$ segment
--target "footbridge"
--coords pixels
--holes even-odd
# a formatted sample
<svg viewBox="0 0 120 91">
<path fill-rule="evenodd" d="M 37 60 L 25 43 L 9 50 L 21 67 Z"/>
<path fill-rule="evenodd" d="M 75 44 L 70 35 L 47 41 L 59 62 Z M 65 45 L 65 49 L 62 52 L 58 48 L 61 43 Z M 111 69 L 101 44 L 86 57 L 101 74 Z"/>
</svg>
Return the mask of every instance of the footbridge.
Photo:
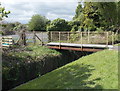
<svg viewBox="0 0 120 91">
<path fill-rule="evenodd" d="M 106 49 L 113 49 L 113 46 L 115 42 L 116 35 L 112 32 L 97 33 L 93 32 L 73 32 L 75 33 L 67 32 L 50 32 L 48 38 L 49 36 L 49 43 L 47 43 L 48 48 L 52 49 L 67 50 L 81 51 L 94 52 L 100 51 Z"/>
</svg>

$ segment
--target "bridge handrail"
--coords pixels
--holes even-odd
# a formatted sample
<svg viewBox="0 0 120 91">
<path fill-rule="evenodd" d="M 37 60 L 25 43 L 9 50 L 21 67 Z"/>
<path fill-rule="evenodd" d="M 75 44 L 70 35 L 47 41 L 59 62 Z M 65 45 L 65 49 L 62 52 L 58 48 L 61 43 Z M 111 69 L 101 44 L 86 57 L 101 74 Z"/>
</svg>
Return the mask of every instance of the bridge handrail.
<svg viewBox="0 0 120 91">
<path fill-rule="evenodd" d="M 72 34 L 74 35 L 75 34 L 79 34 L 81 39 L 79 40 L 81 40 L 81 44 L 83 44 L 82 40 L 83 41 L 84 40 L 84 36 L 86 35 L 87 41 L 87 43 L 90 43 L 90 37 L 93 33 L 93 35 L 97 35 L 97 34 L 103 36 L 105 40 L 103 40 L 107 42 L 105 43 L 107 47 L 109 43 L 110 40 L 111 42 L 111 44 L 114 45 L 115 36 L 114 32 L 99 32 L 101 33 L 97 32 L 89 32 L 91 31 L 86 32 L 82 32 L 78 31 L 76 32 L 62 31 L 61 32 L 55 31 L 50 31 L 48 34 L 49 38 L 49 42 L 53 42 L 55 40 L 53 39 L 57 39 L 53 37 L 57 36 L 59 37 L 57 37 L 59 42 L 61 43 L 63 37 L 66 36 L 67 40 L 68 41 L 69 41 Z M 98 39 L 97 36 L 96 39 Z M 92 36 L 94 37 L 96 36 Z M 102 42 L 102 39 L 101 40 Z"/>
</svg>

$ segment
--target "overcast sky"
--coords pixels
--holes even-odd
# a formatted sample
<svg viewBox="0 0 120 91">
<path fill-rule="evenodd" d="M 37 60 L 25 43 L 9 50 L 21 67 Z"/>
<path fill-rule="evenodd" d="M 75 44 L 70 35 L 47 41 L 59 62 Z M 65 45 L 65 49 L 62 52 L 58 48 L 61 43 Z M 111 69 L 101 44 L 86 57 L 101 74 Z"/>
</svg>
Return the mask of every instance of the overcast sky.
<svg viewBox="0 0 120 91">
<path fill-rule="evenodd" d="M 11 22 L 20 21 L 18 22 L 24 23 L 28 23 L 28 22 L 30 19 L 32 15 L 37 14 L 41 14 L 43 16 L 47 16 L 45 17 L 51 20 L 58 18 L 62 18 L 68 20 L 72 20 L 72 19 L 75 14 L 75 10 L 78 4 L 78 0 L 18 0 L 20 1 L 16 0 L 1 0 L 2 4 L 2 6 L 4 6 L 7 12 L 7 10 L 9 10 L 12 12 L 9 14 L 9 18 L 7 18 L 4 20 Z"/>
</svg>

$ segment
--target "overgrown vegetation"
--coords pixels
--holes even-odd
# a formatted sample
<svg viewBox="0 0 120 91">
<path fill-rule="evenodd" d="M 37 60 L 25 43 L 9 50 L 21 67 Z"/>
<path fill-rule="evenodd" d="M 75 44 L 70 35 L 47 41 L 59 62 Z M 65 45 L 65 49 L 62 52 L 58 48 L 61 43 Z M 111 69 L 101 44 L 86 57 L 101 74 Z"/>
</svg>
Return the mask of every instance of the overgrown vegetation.
<svg viewBox="0 0 120 91">
<path fill-rule="evenodd" d="M 41 76 L 41 75 L 54 69 L 59 65 L 55 64 L 52 63 L 56 62 L 56 58 L 57 60 L 61 55 L 60 53 L 54 50 L 49 49 L 44 47 L 36 46 L 28 46 L 30 47 L 23 48 L 19 48 L 11 50 L 4 51 L 2 57 L 3 62 L 2 67 L 3 87 L 4 91 L 5 89 L 7 90 L 16 86 L 20 84 L 30 80 L 36 77 Z"/>
<path fill-rule="evenodd" d="M 63 51 L 58 51 L 60 52 L 51 49 L 45 48 L 47 47 L 35 46 L 28 46 L 26 47 L 18 48 L 11 50 L 7 50 L 4 52 L 2 57 L 3 63 L 2 68 L 3 66 L 2 73 L 3 85 L 3 90 L 7 90 L 33 79 L 44 74 L 53 70 L 70 62 L 75 60 L 84 55 L 90 54 L 85 52 Z"/>
<path fill-rule="evenodd" d="M 48 73 L 41 77 L 31 81 L 16 88 L 15 89 L 51 89 L 118 89 L 118 51 L 112 50 L 103 50 L 105 51 L 101 51 L 79 59 L 78 60 L 68 64 L 64 66 L 49 73 Z"/>
</svg>

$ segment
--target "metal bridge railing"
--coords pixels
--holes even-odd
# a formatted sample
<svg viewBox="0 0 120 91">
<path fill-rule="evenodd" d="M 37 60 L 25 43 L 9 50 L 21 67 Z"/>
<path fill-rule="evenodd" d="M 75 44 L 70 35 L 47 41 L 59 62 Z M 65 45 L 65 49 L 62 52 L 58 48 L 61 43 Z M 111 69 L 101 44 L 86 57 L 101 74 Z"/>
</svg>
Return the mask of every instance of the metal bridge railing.
<svg viewBox="0 0 120 91">
<path fill-rule="evenodd" d="M 60 32 L 52 31 L 48 33 L 48 38 L 49 42 L 57 42 L 62 43 L 60 42 L 65 43 L 69 43 L 84 44 L 103 44 L 107 46 L 108 45 L 114 45 L 115 41 L 119 39 L 117 39 L 118 37 L 119 36 L 113 33 L 115 32 L 105 32 L 101 33 L 95 32 L 88 32 L 90 31 L 86 32 Z"/>
</svg>

